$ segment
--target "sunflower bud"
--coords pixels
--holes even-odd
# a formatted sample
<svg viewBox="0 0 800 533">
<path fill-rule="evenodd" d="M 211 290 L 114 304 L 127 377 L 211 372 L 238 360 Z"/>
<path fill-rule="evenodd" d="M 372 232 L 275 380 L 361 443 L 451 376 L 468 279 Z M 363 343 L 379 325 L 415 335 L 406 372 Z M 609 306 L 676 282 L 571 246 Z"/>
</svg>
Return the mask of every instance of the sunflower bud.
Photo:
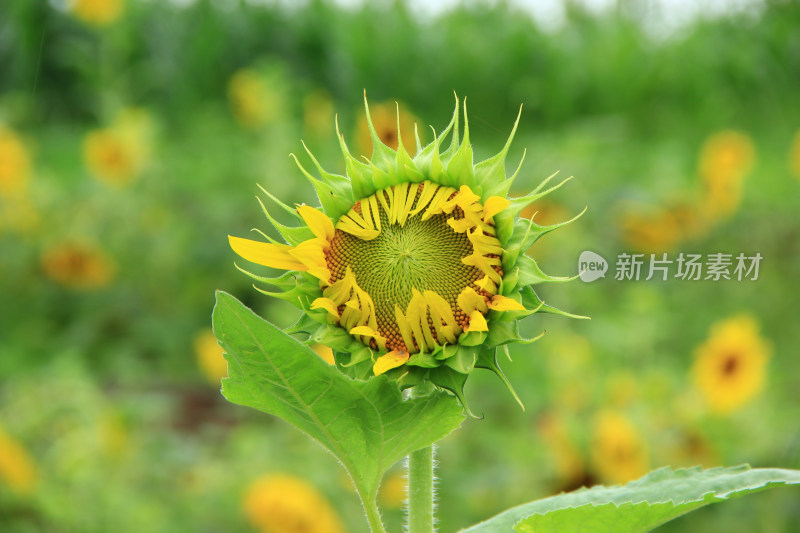
<svg viewBox="0 0 800 533">
<path fill-rule="evenodd" d="M 546 188 L 553 175 L 527 196 L 510 199 L 506 197 L 518 171 L 507 178 L 504 163 L 520 117 L 503 149 L 496 155 L 474 166 L 465 104 L 463 135 L 459 135 L 460 109 L 458 99 L 450 125 L 424 148 L 416 134 L 417 154 L 412 158 L 404 147 L 398 122 L 396 150 L 383 143 L 372 124 L 365 97 L 366 118 L 373 142 L 372 159 L 362 161 L 352 156 L 337 128 L 347 176 L 333 174 L 324 170 L 306 147 L 319 176 L 315 176 L 296 162 L 317 192 L 321 208 L 302 205 L 293 209 L 263 191 L 282 208 L 296 214 L 297 228 L 276 223 L 262 202 L 262 209 L 287 243 L 265 242 L 229 237 L 233 251 L 250 262 L 291 272 L 276 279 L 247 274 L 279 290 L 261 292 L 291 301 L 306 313 L 290 332 L 308 334 L 309 340 L 332 347 L 338 368 L 356 378 L 386 374 L 407 388 L 427 381 L 454 393 L 466 407 L 462 391 L 467 375 L 478 367 L 495 372 L 514 393 L 496 361 L 497 348 L 516 342 L 534 342 L 518 335 L 517 320 L 540 311 L 574 316 L 543 304 L 531 286 L 538 283 L 569 280 L 546 275 L 525 252 L 539 237 L 567 223 L 542 226 L 518 216 L 524 208 L 566 182 Z M 441 147 L 449 135 L 451 140 L 446 150 Z"/>
</svg>

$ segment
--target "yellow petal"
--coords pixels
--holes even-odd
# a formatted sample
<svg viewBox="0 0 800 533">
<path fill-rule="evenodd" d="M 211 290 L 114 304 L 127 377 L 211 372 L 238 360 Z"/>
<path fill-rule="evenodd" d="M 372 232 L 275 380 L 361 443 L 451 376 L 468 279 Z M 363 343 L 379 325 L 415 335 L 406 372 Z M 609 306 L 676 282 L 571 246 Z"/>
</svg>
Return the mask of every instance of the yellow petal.
<svg viewBox="0 0 800 533">
<path fill-rule="evenodd" d="M 339 319 L 339 314 L 338 309 L 334 302 L 329 298 L 322 297 L 314 300 L 311 305 L 312 310 L 320 309 L 324 309 L 328 311 L 334 318 Z"/>
<path fill-rule="evenodd" d="M 350 234 L 363 240 L 371 240 L 376 238 L 380 234 L 380 230 L 370 229 L 366 229 L 360 226 L 354 221 L 346 216 L 340 219 L 335 228 Z"/>
<path fill-rule="evenodd" d="M 229 236 L 229 243 L 234 252 L 243 258 L 251 262 L 274 268 L 289 270 L 306 271 L 307 267 L 290 253 L 294 248 L 288 245 L 266 243 L 252 240 Z"/>
<path fill-rule="evenodd" d="M 476 203 L 480 200 L 480 197 L 473 192 L 468 185 L 462 185 L 459 190 L 457 197 L 458 203 L 459 206 L 466 209 L 467 207 Z"/>
<path fill-rule="evenodd" d="M 487 307 L 483 297 L 477 293 L 471 287 L 466 287 L 459 295 L 457 298 L 457 305 L 466 313 L 470 315 L 473 311 L 478 310 L 483 312 L 487 312 Z"/>
<path fill-rule="evenodd" d="M 482 313 L 477 310 L 470 312 L 470 322 L 468 326 L 465 331 L 488 331 L 488 325 Z"/>
<path fill-rule="evenodd" d="M 406 347 L 413 350 L 415 347 L 413 332 L 409 320 L 397 304 L 395 307 L 395 319 Z"/>
<path fill-rule="evenodd" d="M 334 226 L 329 217 L 322 212 L 312 207 L 305 205 L 301 205 L 296 208 L 298 212 L 316 237 L 328 241 L 332 239 L 334 235 Z"/>
<path fill-rule="evenodd" d="M 497 214 L 510 206 L 509 200 L 503 197 L 493 196 L 488 198 L 484 205 L 484 221 L 488 221 L 494 217 Z"/>
<path fill-rule="evenodd" d="M 289 250 L 289 254 L 304 265 L 304 270 L 306 270 L 326 283 L 329 281 L 330 274 L 323 249 L 324 243 L 327 243 L 322 239 L 317 238 L 310 239 Z"/>
<path fill-rule="evenodd" d="M 476 286 L 488 292 L 493 293 L 495 292 L 497 287 L 487 274 L 484 277 L 474 282 Z"/>
<path fill-rule="evenodd" d="M 379 334 L 371 328 L 367 326 L 358 326 L 353 328 L 348 332 L 352 335 L 358 335 L 363 336 L 374 337 Z"/>
<path fill-rule="evenodd" d="M 466 218 L 456 220 L 455 218 L 448 218 L 447 223 L 455 232 L 460 233 L 465 233 L 470 229 L 474 227 L 473 222 Z"/>
<path fill-rule="evenodd" d="M 320 344 L 313 344 L 311 347 L 313 351 L 319 355 L 324 361 L 330 365 L 335 365 L 335 360 L 332 349 L 330 347 Z"/>
<path fill-rule="evenodd" d="M 400 350 L 394 350 L 378 358 L 373 367 L 373 371 L 375 375 L 379 375 L 389 370 L 400 366 L 406 363 L 409 358 L 408 352 Z"/>
<path fill-rule="evenodd" d="M 500 295 L 494 295 L 488 305 L 489 308 L 496 311 L 507 311 L 511 310 L 516 311 L 523 311 L 526 309 L 518 302 L 510 298 Z"/>
</svg>

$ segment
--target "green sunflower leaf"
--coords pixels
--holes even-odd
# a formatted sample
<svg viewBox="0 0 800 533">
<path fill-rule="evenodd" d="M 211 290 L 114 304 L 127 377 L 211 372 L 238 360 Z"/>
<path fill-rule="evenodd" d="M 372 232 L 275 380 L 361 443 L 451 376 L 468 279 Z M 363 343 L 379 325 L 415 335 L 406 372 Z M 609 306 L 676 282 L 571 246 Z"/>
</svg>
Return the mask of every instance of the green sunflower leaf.
<svg viewBox="0 0 800 533">
<path fill-rule="evenodd" d="M 580 530 L 584 533 L 642 533 L 647 532 L 673 519 L 706 505 L 779 486 L 800 484 L 800 471 L 781 469 L 752 469 L 746 465 L 736 467 L 704 469 L 699 467 L 676 470 L 662 468 L 624 486 L 605 487 L 599 486 L 558 495 L 518 506 L 465 530 L 460 533 L 495 533 L 515 531 L 519 533 L 550 533 Z"/>
<path fill-rule="evenodd" d="M 459 427 L 464 418 L 461 407 L 453 396 L 441 391 L 424 398 L 403 401 L 398 385 L 382 375 L 363 381 L 352 380 L 327 364 L 310 349 L 254 313 L 231 295 L 219 291 L 213 314 L 214 332 L 226 353 L 228 376 L 222 383 L 222 394 L 233 403 L 248 406 L 282 418 L 319 442 L 339 460 L 351 476 L 361 497 L 374 499 L 382 476 L 392 465 L 411 452 L 427 447 Z"/>
</svg>

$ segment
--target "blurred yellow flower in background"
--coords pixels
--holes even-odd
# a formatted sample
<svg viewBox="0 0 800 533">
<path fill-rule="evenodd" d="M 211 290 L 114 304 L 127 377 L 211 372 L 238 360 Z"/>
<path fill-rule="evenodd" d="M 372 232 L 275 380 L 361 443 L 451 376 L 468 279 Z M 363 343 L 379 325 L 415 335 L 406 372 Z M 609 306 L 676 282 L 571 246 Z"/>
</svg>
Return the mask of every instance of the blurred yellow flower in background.
<svg viewBox="0 0 800 533">
<path fill-rule="evenodd" d="M 632 372 L 628 370 L 618 370 L 607 377 L 604 384 L 605 388 L 605 395 L 608 400 L 609 404 L 617 408 L 625 408 L 635 403 L 640 396 L 639 378 Z"/>
<path fill-rule="evenodd" d="M 714 413 L 723 415 L 732 413 L 752 399 L 764 388 L 766 364 L 770 355 L 770 350 L 766 342 L 759 334 L 759 327 L 755 319 L 748 315 L 740 315 L 712 324 L 710 336 L 696 351 L 694 364 L 691 370 L 694 383 L 703 395 L 710 410 Z"/>
<path fill-rule="evenodd" d="M 101 249 L 91 244 L 74 242 L 62 244 L 46 249 L 41 256 L 41 263 L 44 273 L 55 282 L 67 287 L 82 289 L 98 289 L 106 286 L 111 282 L 114 272 L 114 265 Z"/>
<path fill-rule="evenodd" d="M 520 214 L 520 218 L 532 219 L 537 225 L 544 226 L 560 223 L 568 220 L 571 218 L 569 210 L 561 204 L 549 199 L 545 198 L 536 201 L 524 208 Z M 539 239 L 530 250 L 524 252 L 535 251 L 537 261 L 548 256 L 550 253 L 558 248 L 559 243 L 555 241 L 547 239 Z M 519 197 L 527 195 L 528 191 L 516 191 L 510 193 L 510 197 Z"/>
<path fill-rule="evenodd" d="M 121 112 L 110 127 L 89 132 L 84 139 L 83 151 L 86 166 L 97 179 L 115 185 L 126 185 L 139 176 L 149 160 L 152 131 L 151 119 L 144 110 L 128 109 Z"/>
<path fill-rule="evenodd" d="M 16 492 L 20 494 L 27 494 L 32 492 L 37 480 L 37 471 L 36 466 L 32 458 L 22 445 L 10 436 L 0 426 L 0 480 Z"/>
<path fill-rule="evenodd" d="M 570 486 L 584 478 L 584 462 L 582 456 L 571 435 L 564 418 L 555 413 L 545 413 L 538 421 L 536 429 L 542 441 L 547 448 L 558 476 L 565 486 Z"/>
<path fill-rule="evenodd" d="M 647 445 L 637 429 L 627 417 L 616 411 L 606 410 L 597 414 L 594 419 L 591 452 L 593 464 L 600 478 L 609 483 L 624 483 L 639 478 L 649 470 L 649 462 Z"/>
<path fill-rule="evenodd" d="M 398 121 L 399 123 L 399 133 L 402 138 L 405 150 L 413 157 L 416 152 L 415 125 L 418 120 L 416 116 L 406 110 L 402 104 L 385 102 L 381 104 L 370 104 L 370 116 L 377 134 L 381 141 L 395 151 L 398 146 Z M 361 154 L 368 157 L 372 155 L 372 141 L 366 117 L 362 115 L 359 119 L 356 131 L 356 146 Z"/>
<path fill-rule="evenodd" d="M 21 192 L 5 198 L 0 197 L 0 235 L 5 231 L 12 231 L 27 234 L 31 233 L 38 227 L 41 220 L 40 215 L 26 191 Z"/>
<path fill-rule="evenodd" d="M 712 135 L 705 141 L 701 150 L 698 171 L 704 187 L 702 201 L 704 210 L 711 219 L 723 218 L 733 213 L 739 206 L 741 199 L 743 181 L 752 168 L 755 157 L 755 147 L 749 136 L 742 132 L 731 130 L 725 130 Z"/>
<path fill-rule="evenodd" d="M 125 4 L 124 0 L 72 0 L 70 4 L 70 11 L 79 19 L 88 24 L 100 27 L 109 25 L 119 19 L 124 10 Z"/>
<path fill-rule="evenodd" d="M 791 171 L 796 178 L 800 179 L 800 130 L 798 130 L 793 139 L 792 143 L 790 147 L 789 156 L 789 166 Z"/>
<path fill-rule="evenodd" d="M 307 482 L 294 476 L 282 474 L 262 476 L 256 480 L 247 488 L 243 501 L 244 512 L 251 523 L 263 533 L 343 533 L 343 528 L 340 518 L 327 500 L 317 489 Z"/>
<path fill-rule="evenodd" d="M 218 342 L 211 328 L 206 328 L 196 335 L 194 341 L 194 350 L 198 366 L 205 377 L 212 385 L 219 386 L 221 379 L 227 377 L 228 371 L 227 362 L 223 355 L 224 351 Z"/>
<path fill-rule="evenodd" d="M 311 345 L 312 350 L 320 356 L 324 361 L 330 365 L 334 365 L 335 361 L 332 349 L 325 345 L 316 343 Z"/>
<path fill-rule="evenodd" d="M 650 253 L 670 251 L 681 241 L 682 235 L 676 219 L 667 211 L 659 207 L 649 212 L 629 211 L 622 214 L 619 224 L 623 241 L 634 250 L 638 252 Z"/>
<path fill-rule="evenodd" d="M 6 196 L 17 193 L 26 189 L 31 167 L 30 156 L 20 137 L 13 131 L 0 125 L 0 196 Z"/>
<path fill-rule="evenodd" d="M 703 218 L 696 208 L 688 204 L 681 203 L 666 207 L 657 206 L 635 205 L 624 207 L 618 222 L 621 233 L 622 240 L 635 251 L 646 253 L 668 252 L 674 250 L 678 244 L 687 239 L 698 236 L 704 232 L 705 226 Z"/>
<path fill-rule="evenodd" d="M 548 367 L 548 374 L 552 380 L 552 405 L 569 412 L 576 412 L 584 408 L 590 400 L 591 390 L 594 385 L 593 381 L 585 376 L 594 376 L 593 367 L 593 355 L 590 341 L 581 335 L 569 333 L 544 337 L 549 348 L 546 353 L 546 360 Z"/>
<path fill-rule="evenodd" d="M 128 431 L 124 422 L 119 414 L 111 411 L 108 411 L 99 416 L 97 428 L 100 445 L 103 452 L 110 457 L 122 457 L 129 451 L 129 436 Z"/>
<path fill-rule="evenodd" d="M 406 501 L 407 497 L 408 484 L 406 476 L 401 471 L 395 471 L 388 475 L 383 481 L 380 488 L 379 497 L 381 504 L 387 508 L 398 509 L 402 507 Z"/>
<path fill-rule="evenodd" d="M 332 124 L 334 123 L 334 105 L 330 94 L 326 91 L 321 89 L 317 89 L 308 94 L 303 100 L 303 109 L 304 129 L 307 134 L 316 137 L 324 137 L 331 133 Z"/>
<path fill-rule="evenodd" d="M 254 130 L 260 128 L 272 122 L 280 116 L 286 103 L 284 93 L 284 83 L 280 71 L 276 68 L 270 69 L 266 72 L 252 68 L 244 68 L 235 72 L 228 83 L 228 96 L 234 117 L 243 128 Z"/>
<path fill-rule="evenodd" d="M 547 199 L 540 199 L 525 207 L 520 213 L 520 218 L 534 219 L 537 224 L 544 226 L 554 224 L 565 221 L 569 218 L 568 210 L 562 205 L 555 201 Z M 509 197 L 520 197 L 526 195 L 527 191 L 523 192 L 512 192 Z"/>
</svg>

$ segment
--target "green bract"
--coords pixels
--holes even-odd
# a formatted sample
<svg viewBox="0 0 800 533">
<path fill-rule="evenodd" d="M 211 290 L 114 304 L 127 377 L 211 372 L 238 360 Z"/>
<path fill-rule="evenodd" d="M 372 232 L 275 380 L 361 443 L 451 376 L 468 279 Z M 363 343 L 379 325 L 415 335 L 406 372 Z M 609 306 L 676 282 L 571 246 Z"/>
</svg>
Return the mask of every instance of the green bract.
<svg viewBox="0 0 800 533">
<path fill-rule="evenodd" d="M 322 209 L 301 205 L 293 209 L 264 190 L 265 194 L 300 223 L 295 227 L 278 224 L 261 201 L 264 213 L 287 243 L 279 243 L 261 233 L 268 243 L 230 237 L 231 246 L 241 257 L 258 264 L 288 271 L 275 279 L 242 271 L 271 288 L 263 293 L 292 302 L 304 312 L 300 320 L 286 332 L 307 335 L 307 342 L 325 344 L 333 349 L 337 367 L 352 377 L 364 379 L 373 374 L 386 374 L 405 388 L 428 381 L 455 394 L 464 406 L 463 387 L 469 372 L 481 367 L 496 373 L 514 394 L 497 363 L 497 349 L 512 343 L 530 343 L 540 338 L 526 339 L 519 336 L 517 320 L 540 311 L 572 316 L 542 303 L 532 285 L 571 279 L 547 276 L 525 252 L 543 235 L 572 221 L 546 226 L 518 217 L 525 207 L 561 186 L 566 180 L 551 186 L 552 175 L 525 197 L 506 198 L 520 168 L 507 177 L 505 162 L 519 119 L 500 153 L 474 165 L 465 104 L 463 137 L 460 133 L 460 107 L 457 99 L 451 123 L 424 148 L 416 134 L 417 154 L 412 158 L 399 138 L 396 151 L 383 143 L 375 131 L 364 99 L 373 146 L 372 159 L 359 160 L 351 154 L 336 124 L 347 175 L 326 172 L 306 147 L 317 173 L 316 177 L 297 162 L 317 192 Z"/>
</svg>

